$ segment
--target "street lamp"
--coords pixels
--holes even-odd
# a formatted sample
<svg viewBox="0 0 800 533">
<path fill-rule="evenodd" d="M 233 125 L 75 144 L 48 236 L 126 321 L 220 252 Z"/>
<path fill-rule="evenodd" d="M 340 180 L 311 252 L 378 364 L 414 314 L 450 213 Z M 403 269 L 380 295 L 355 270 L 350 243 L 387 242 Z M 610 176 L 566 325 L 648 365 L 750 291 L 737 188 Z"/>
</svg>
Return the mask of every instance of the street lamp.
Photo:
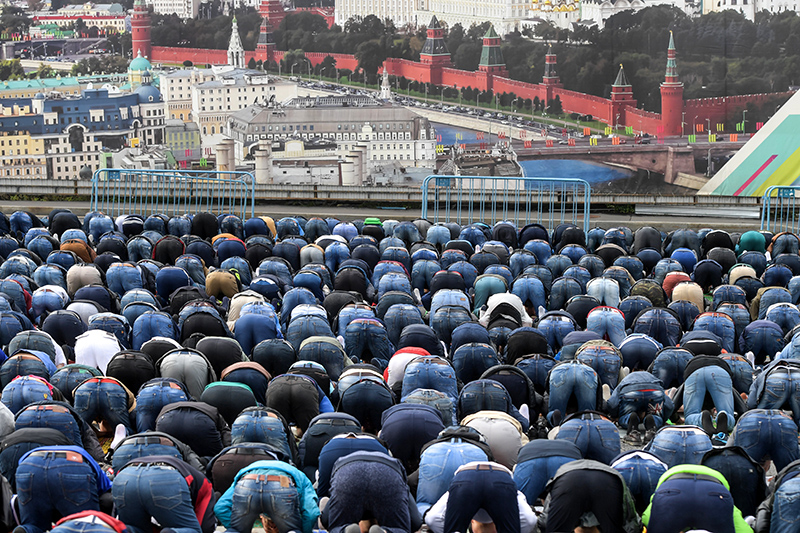
<svg viewBox="0 0 800 533">
<path fill-rule="evenodd" d="M 707 123 L 708 131 L 709 135 L 711 133 L 710 118 L 707 118 L 705 119 Z"/>
<path fill-rule="evenodd" d="M 743 135 L 746 131 L 746 117 L 747 109 L 744 109 L 743 112 L 742 131 Z"/>
<path fill-rule="evenodd" d="M 686 126 L 685 117 L 685 112 L 682 112 L 681 131 L 681 136 L 682 138 L 685 134 L 685 124 Z"/>
<path fill-rule="evenodd" d="M 294 68 L 297 64 L 296 62 L 291 65 L 291 76 L 294 76 Z"/>
<path fill-rule="evenodd" d="M 618 131 L 620 114 L 618 113 L 616 114 L 615 123 L 615 131 Z"/>
<path fill-rule="evenodd" d="M 312 65 L 309 59 L 303 57 L 303 60 L 307 62 L 308 66 L 308 76 L 310 79 L 311 75 L 311 71 Z"/>
<path fill-rule="evenodd" d="M 696 133 L 697 131 L 696 124 L 697 126 L 696 121 L 698 117 L 698 115 L 697 114 L 694 118 L 693 123 L 694 128 L 693 129 L 693 133 Z"/>
</svg>

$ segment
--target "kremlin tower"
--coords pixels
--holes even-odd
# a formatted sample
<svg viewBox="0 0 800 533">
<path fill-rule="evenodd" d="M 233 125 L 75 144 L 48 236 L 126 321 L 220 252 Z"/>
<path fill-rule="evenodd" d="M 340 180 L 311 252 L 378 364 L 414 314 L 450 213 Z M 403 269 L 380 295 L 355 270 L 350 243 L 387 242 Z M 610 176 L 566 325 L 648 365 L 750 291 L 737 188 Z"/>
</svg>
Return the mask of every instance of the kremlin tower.
<svg viewBox="0 0 800 533">
<path fill-rule="evenodd" d="M 670 32 L 670 38 L 667 56 L 667 63 L 665 76 L 665 80 L 661 85 L 660 89 L 661 95 L 661 119 L 663 131 L 662 135 L 682 135 L 683 92 L 683 83 L 679 81 L 677 72 L 676 59 L 676 51 L 672 32 Z"/>
<path fill-rule="evenodd" d="M 135 0 L 134 5 L 134 11 L 131 19 L 132 41 L 132 57 L 139 55 L 148 59 L 152 57 L 151 46 L 151 21 L 149 12 L 144 0 Z"/>
</svg>

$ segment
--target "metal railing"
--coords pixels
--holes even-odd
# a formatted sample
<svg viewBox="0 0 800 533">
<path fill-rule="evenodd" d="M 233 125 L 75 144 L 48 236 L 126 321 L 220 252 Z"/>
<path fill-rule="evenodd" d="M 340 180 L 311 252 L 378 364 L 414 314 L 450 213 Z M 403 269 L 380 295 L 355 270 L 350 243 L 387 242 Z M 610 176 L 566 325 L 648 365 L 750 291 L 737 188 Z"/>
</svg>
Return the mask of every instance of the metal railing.
<svg viewBox="0 0 800 533">
<path fill-rule="evenodd" d="M 443 176 L 433 175 L 425 178 L 422 185 L 422 217 L 433 222 L 455 222 L 462 225 L 477 222 L 483 222 L 492 225 L 499 221 L 507 220 L 515 223 L 519 228 L 532 223 L 539 223 L 551 229 L 562 223 L 571 223 L 583 228 L 588 233 L 590 222 L 591 188 L 588 182 L 580 179 L 564 178 L 473 176 Z"/>
<path fill-rule="evenodd" d="M 800 186 L 771 186 L 765 192 L 762 198 L 761 225 L 761 230 L 768 231 L 775 233 L 785 231 L 795 233 L 800 229 Z"/>
<path fill-rule="evenodd" d="M 101 211 L 111 216 L 136 213 L 144 215 L 162 213 L 170 216 L 205 211 L 217 214 L 227 213 L 237 215 L 243 218 L 254 216 L 255 198 L 255 179 L 251 173 L 238 171 L 190 171 L 119 169 L 100 169 L 95 172 L 92 179 L 91 210 Z"/>
</svg>

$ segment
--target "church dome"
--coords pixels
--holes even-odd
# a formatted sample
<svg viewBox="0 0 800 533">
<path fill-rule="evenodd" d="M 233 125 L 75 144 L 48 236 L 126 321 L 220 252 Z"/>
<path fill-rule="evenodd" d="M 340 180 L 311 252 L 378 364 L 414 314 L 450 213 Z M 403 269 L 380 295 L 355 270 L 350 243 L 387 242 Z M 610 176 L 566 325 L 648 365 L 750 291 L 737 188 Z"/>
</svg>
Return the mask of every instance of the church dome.
<svg viewBox="0 0 800 533">
<path fill-rule="evenodd" d="M 141 51 L 139 51 L 136 58 L 132 60 L 129 66 L 129 71 L 141 71 L 150 70 L 151 66 L 150 62 L 146 58 L 141 55 Z"/>
</svg>

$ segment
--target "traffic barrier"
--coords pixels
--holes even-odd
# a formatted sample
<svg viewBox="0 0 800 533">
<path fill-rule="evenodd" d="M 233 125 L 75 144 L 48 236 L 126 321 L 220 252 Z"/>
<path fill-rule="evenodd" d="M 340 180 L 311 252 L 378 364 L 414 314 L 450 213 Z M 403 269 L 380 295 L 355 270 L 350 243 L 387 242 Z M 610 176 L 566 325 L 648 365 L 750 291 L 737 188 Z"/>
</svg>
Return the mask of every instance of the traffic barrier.
<svg viewBox="0 0 800 533">
<path fill-rule="evenodd" d="M 789 232 L 796 233 L 800 227 L 800 191 L 800 186 L 770 186 L 764 193 L 762 200 L 761 230 L 768 231 L 775 233 L 782 232 Z"/>
<path fill-rule="evenodd" d="M 576 224 L 588 233 L 590 220 L 591 188 L 587 181 L 578 179 L 535 177 L 463 176 L 446 176 L 432 175 L 425 178 L 422 185 L 421 217 L 434 223 L 443 222 L 455 222 L 462 225 L 477 222 L 495 223 L 502 220 L 512 221 L 520 228 L 531 223 L 540 223 L 551 229 L 562 223 Z"/>
<path fill-rule="evenodd" d="M 100 169 L 95 172 L 92 179 L 91 209 L 112 216 L 128 213 L 147 215 L 161 213 L 171 216 L 192 212 L 206 211 L 218 214 L 226 213 L 238 215 L 243 218 L 254 216 L 255 180 L 251 173 L 238 171 L 192 171 L 109 169 Z"/>
</svg>

